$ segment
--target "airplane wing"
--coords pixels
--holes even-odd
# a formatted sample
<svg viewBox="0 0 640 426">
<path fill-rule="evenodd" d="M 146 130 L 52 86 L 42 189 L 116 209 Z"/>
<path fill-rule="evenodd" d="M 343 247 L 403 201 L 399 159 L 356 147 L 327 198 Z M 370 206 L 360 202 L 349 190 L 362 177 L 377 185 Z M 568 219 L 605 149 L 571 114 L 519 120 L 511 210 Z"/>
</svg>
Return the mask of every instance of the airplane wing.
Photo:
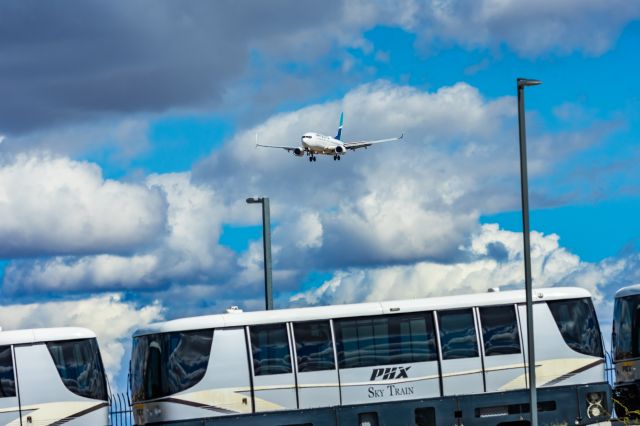
<svg viewBox="0 0 640 426">
<path fill-rule="evenodd" d="M 379 140 L 363 141 L 345 142 L 344 147 L 349 150 L 355 150 L 359 148 L 365 148 L 375 144 L 388 142 L 402 140 L 403 138 L 403 133 L 400 137 L 384 139 Z"/>
<path fill-rule="evenodd" d="M 289 152 L 294 151 L 297 149 L 305 151 L 306 149 L 299 147 L 282 146 L 266 145 L 260 144 L 256 144 L 256 148 L 257 147 L 278 148 L 286 150 Z"/>
</svg>

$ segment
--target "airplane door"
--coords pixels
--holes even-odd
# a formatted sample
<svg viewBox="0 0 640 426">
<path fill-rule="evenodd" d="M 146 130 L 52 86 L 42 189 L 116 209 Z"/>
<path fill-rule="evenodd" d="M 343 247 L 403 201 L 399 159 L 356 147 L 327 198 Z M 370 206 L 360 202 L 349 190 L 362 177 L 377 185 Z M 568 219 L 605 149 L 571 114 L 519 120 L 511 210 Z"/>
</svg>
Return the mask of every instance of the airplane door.
<svg viewBox="0 0 640 426">
<path fill-rule="evenodd" d="M 472 308 L 438 311 L 437 314 L 439 332 L 443 391 L 444 396 L 451 395 L 475 394 L 484 392 L 483 372 L 479 349 L 474 313 Z"/>
<path fill-rule="evenodd" d="M 253 383 L 255 407 L 255 412 L 262 412 L 297 408 L 297 400 L 295 380 L 292 364 L 291 338 L 286 323 L 276 324 L 257 325 L 249 327 L 249 345 L 251 349 L 252 364 L 251 368 Z"/>
<path fill-rule="evenodd" d="M 19 402 L 17 396 L 18 392 L 14 363 L 13 348 L 10 344 L 6 346 L 0 346 L 0 424 L 8 424 L 20 418 Z"/>
<path fill-rule="evenodd" d="M 294 348 L 298 390 L 299 408 L 309 408 L 335 406 L 340 405 L 340 391 L 332 328 L 329 320 L 295 323 L 291 325 L 294 338 Z"/>
</svg>

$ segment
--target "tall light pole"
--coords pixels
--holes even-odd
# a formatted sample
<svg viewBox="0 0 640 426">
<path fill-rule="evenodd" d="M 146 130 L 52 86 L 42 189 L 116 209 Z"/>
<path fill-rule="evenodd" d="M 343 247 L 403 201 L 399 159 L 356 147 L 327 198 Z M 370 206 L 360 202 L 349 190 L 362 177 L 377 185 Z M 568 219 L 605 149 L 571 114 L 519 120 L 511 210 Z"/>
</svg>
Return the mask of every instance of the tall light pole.
<svg viewBox="0 0 640 426">
<path fill-rule="evenodd" d="M 530 242 L 529 208 L 528 201 L 528 180 L 527 163 L 526 140 L 525 118 L 524 107 L 524 88 L 528 86 L 540 85 L 542 81 L 521 78 L 517 78 L 518 113 L 520 156 L 521 186 L 523 229 L 525 281 L 526 303 L 527 331 L 528 355 L 529 396 L 531 419 L 531 426 L 538 426 L 536 385 L 535 368 L 535 356 L 532 300 L 533 300 L 531 269 Z"/>
<path fill-rule="evenodd" d="M 273 310 L 272 279 L 272 263 L 271 248 L 270 225 L 270 212 L 269 197 L 257 197 L 255 198 L 247 198 L 246 201 L 249 204 L 262 204 L 263 236 L 264 268 L 265 290 L 265 304 L 266 310 Z"/>
</svg>

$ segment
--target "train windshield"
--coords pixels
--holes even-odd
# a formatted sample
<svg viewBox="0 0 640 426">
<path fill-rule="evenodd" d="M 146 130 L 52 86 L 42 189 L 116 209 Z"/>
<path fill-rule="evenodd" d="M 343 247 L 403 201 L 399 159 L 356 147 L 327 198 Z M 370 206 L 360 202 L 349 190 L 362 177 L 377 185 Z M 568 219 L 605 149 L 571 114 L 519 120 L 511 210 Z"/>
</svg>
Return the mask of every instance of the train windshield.
<svg viewBox="0 0 640 426">
<path fill-rule="evenodd" d="M 131 367 L 132 374 L 131 381 L 134 402 L 143 401 L 171 395 L 189 388 L 196 384 L 204 377 L 209 359 L 213 335 L 213 329 L 176 332 L 147 335 L 135 337 L 133 343 Z"/>
<path fill-rule="evenodd" d="M 55 364 L 57 370 L 64 384 L 71 392 L 84 397 L 106 401 L 108 399 L 105 376 L 102 362 L 97 342 L 95 338 L 87 339 L 64 341 L 55 341 L 46 343 L 48 349 Z"/>
<path fill-rule="evenodd" d="M 580 299 L 576 299 L 549 301 L 548 305 L 560 332 L 567 345 L 575 351 L 584 354 L 597 357 L 603 357 L 604 353 L 600 331 L 595 311 L 590 298 L 584 298 Z"/>
<path fill-rule="evenodd" d="M 613 332 L 614 360 L 622 360 L 636 358 L 640 358 L 640 295 L 633 295 L 635 296 L 621 297 L 617 298 L 615 302 Z"/>
</svg>

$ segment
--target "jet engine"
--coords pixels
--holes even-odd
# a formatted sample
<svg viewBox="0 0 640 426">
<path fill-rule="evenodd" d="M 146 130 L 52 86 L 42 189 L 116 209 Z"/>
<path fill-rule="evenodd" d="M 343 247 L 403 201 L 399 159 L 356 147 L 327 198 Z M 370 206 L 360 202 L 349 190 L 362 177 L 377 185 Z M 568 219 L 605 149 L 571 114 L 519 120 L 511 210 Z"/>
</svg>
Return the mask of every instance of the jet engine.
<svg viewBox="0 0 640 426">
<path fill-rule="evenodd" d="M 304 150 L 300 148 L 295 148 L 293 151 L 294 155 L 299 156 L 303 156 L 304 154 Z"/>
<path fill-rule="evenodd" d="M 346 152 L 346 150 L 343 146 L 339 145 L 337 147 L 336 145 L 335 152 L 338 154 L 342 154 Z"/>
</svg>

